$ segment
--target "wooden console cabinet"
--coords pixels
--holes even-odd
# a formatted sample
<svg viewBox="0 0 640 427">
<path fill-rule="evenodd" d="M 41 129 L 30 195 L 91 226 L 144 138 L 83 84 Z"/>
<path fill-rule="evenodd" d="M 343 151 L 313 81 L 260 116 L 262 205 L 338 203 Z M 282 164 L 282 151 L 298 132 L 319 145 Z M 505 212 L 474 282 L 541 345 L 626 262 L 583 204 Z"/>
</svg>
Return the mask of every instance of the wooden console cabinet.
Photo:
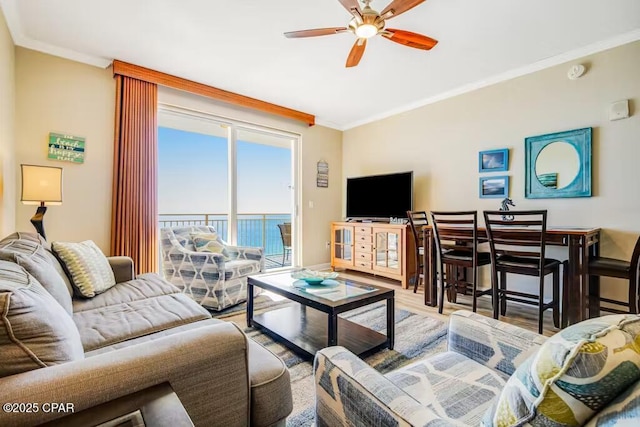
<svg viewBox="0 0 640 427">
<path fill-rule="evenodd" d="M 408 225 L 381 223 L 365 223 L 333 222 L 331 226 L 331 270 L 341 269 L 354 270 L 385 277 L 400 281 L 403 288 L 407 288 L 415 273 L 415 243 Z"/>
</svg>

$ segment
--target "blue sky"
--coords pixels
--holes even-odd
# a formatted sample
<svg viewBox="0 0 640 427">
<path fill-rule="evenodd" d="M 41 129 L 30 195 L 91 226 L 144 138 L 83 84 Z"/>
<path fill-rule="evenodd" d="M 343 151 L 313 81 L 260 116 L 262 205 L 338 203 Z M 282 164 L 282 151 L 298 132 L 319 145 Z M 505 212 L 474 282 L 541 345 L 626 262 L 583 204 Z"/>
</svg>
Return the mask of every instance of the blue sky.
<svg viewBox="0 0 640 427">
<path fill-rule="evenodd" d="M 158 127 L 159 147 L 158 151 L 159 163 L 158 189 L 160 214 L 195 213 L 228 213 L 228 196 L 227 183 L 228 167 L 227 162 L 228 152 L 226 138 L 212 136 L 163 127 Z M 289 149 L 242 141 L 238 141 L 237 157 L 238 161 L 238 213 L 286 213 L 291 211 L 291 150 Z"/>
</svg>

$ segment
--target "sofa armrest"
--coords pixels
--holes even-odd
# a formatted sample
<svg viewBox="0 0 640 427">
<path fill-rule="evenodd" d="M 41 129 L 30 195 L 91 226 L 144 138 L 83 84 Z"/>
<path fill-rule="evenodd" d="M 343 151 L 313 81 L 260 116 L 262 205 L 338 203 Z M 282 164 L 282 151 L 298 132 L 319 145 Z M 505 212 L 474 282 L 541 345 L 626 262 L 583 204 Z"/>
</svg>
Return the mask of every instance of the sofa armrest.
<svg viewBox="0 0 640 427">
<path fill-rule="evenodd" d="M 110 257 L 107 257 L 109 263 L 113 271 L 115 277 L 116 283 L 120 283 L 128 281 L 135 279 L 134 263 L 131 257 L 125 256 L 114 256 Z"/>
<path fill-rule="evenodd" d="M 242 246 L 237 246 L 225 245 L 225 251 L 227 255 L 230 259 L 244 259 L 258 261 L 261 263 L 261 271 L 265 270 L 264 269 L 264 248 L 260 247 Z"/>
<path fill-rule="evenodd" d="M 247 426 L 249 422 L 250 396 L 248 369 L 248 345 L 246 336 L 231 322 L 202 327 L 156 340 L 89 357 L 82 360 L 30 371 L 0 379 L 0 403 L 39 403 L 40 407 L 47 402 L 71 403 L 75 412 L 90 408 L 162 383 L 169 383 L 181 401 L 195 425 Z M 38 424 L 68 415 L 64 413 L 48 413 L 41 411 L 34 413 L 0 413 L 0 426 L 25 426 Z"/>
<path fill-rule="evenodd" d="M 448 334 L 448 349 L 461 354 L 488 367 L 502 372 L 510 376 L 520 364 L 539 348 L 546 339 L 546 337 L 513 325 L 467 311 L 461 311 L 451 313 Z"/>
<path fill-rule="evenodd" d="M 316 414 L 316 425 L 322 426 L 345 425 L 381 425 L 424 426 L 433 423 L 443 427 L 455 426 L 447 420 L 440 418 L 436 413 L 422 405 L 347 349 L 338 346 L 323 349 L 317 352 L 314 361 L 314 377 L 316 396 L 315 410 Z"/>
</svg>

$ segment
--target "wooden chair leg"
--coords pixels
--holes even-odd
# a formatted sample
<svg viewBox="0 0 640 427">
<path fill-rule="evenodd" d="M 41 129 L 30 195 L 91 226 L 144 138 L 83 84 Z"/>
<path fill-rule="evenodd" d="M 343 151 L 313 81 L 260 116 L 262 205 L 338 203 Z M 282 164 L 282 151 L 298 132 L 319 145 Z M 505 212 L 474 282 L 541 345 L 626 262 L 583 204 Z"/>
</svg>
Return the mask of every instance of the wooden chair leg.
<svg viewBox="0 0 640 427">
<path fill-rule="evenodd" d="M 416 272 L 414 276 L 414 286 L 413 293 L 417 293 L 418 285 L 419 287 L 420 275 L 420 259 L 419 252 L 418 252 L 415 260 L 416 264 Z M 425 287 L 425 289 L 425 294 L 427 291 Z M 418 251 L 416 248 L 416 252 Z"/>
<path fill-rule="evenodd" d="M 506 316 L 507 302 L 506 295 L 505 293 L 501 293 L 500 300 L 500 312 L 502 316 Z M 501 271 L 500 274 L 500 289 L 504 291 L 505 290 L 507 289 L 507 274 L 505 271 Z"/>
<path fill-rule="evenodd" d="M 568 292 L 569 288 L 568 284 L 569 278 L 569 271 L 568 269 L 569 265 L 568 261 L 563 261 L 563 269 L 562 292 L 561 317 L 561 328 L 568 326 L 568 315 L 569 299 L 570 297 Z"/>
<path fill-rule="evenodd" d="M 560 313 L 559 309 L 560 279 L 560 275 L 559 266 L 553 271 L 553 304 L 552 308 L 553 312 L 553 318 L 555 328 L 560 328 Z"/>
<path fill-rule="evenodd" d="M 474 268 L 473 271 L 472 278 L 473 276 L 472 291 L 472 311 L 476 313 L 477 307 L 477 268 Z"/>
<path fill-rule="evenodd" d="M 636 314 L 638 310 L 637 303 L 638 296 L 637 285 L 634 272 L 630 272 L 629 289 L 628 303 L 628 307 L 629 313 Z"/>
<path fill-rule="evenodd" d="M 500 299 L 499 294 L 499 289 L 497 272 L 492 272 L 491 281 L 492 289 L 493 315 L 494 319 L 499 319 L 499 303 Z"/>
<path fill-rule="evenodd" d="M 456 264 L 453 268 L 453 273 L 452 275 L 453 281 L 449 283 L 450 285 L 451 299 L 449 300 L 453 303 L 457 303 L 457 298 L 458 282 L 459 284 L 458 277 L 458 267 Z"/>
<path fill-rule="evenodd" d="M 539 291 L 538 308 L 538 333 L 541 334 L 543 333 L 543 329 L 544 311 L 545 311 L 544 306 L 544 280 L 541 280 L 540 285 Z M 543 273 L 541 272 L 541 274 L 545 274 Z"/>
<path fill-rule="evenodd" d="M 446 283 L 446 278 L 444 272 L 444 268 L 441 264 L 440 272 L 441 271 L 439 284 L 438 301 L 438 310 L 439 314 L 442 314 L 443 312 L 444 295 L 447 288 Z"/>
<path fill-rule="evenodd" d="M 590 275 L 588 277 L 589 284 L 588 282 L 588 305 L 589 309 L 588 314 L 589 318 L 594 318 L 600 316 L 599 305 L 600 307 L 600 276 Z"/>
</svg>

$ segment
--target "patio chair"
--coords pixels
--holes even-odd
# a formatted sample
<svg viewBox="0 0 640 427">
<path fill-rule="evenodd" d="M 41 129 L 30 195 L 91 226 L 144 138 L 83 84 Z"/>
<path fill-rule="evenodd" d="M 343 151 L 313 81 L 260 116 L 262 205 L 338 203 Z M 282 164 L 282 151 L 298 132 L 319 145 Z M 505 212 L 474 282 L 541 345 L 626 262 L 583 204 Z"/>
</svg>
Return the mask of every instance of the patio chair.
<svg viewBox="0 0 640 427">
<path fill-rule="evenodd" d="M 264 271 L 264 249 L 260 247 L 240 247 L 227 245 L 217 234 L 215 228 L 210 226 L 189 226 L 185 227 L 175 227 L 161 228 L 161 246 L 162 268 L 165 278 L 204 307 L 211 310 L 219 311 L 245 301 L 247 296 L 247 276 Z M 197 251 L 194 242 L 194 236 L 204 234 L 211 238 L 211 242 L 218 248 L 219 252 Z"/>
<path fill-rule="evenodd" d="M 279 224 L 278 225 L 282 241 L 283 249 L 282 265 L 284 268 L 287 257 L 290 253 L 292 248 L 291 243 L 291 223 L 285 223 Z"/>
</svg>

